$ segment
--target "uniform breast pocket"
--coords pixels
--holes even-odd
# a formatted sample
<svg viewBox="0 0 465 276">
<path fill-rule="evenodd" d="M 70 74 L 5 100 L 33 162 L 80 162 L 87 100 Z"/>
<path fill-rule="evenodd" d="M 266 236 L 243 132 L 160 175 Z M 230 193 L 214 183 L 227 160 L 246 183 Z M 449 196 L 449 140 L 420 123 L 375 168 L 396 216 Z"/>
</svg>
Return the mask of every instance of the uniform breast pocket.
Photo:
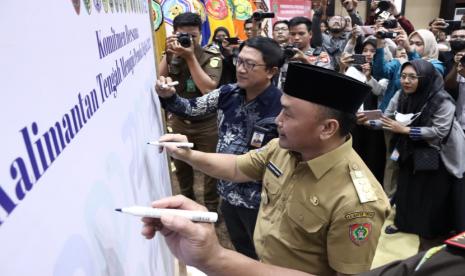
<svg viewBox="0 0 465 276">
<path fill-rule="evenodd" d="M 304 250 L 312 248 L 324 246 L 323 239 L 326 226 L 326 222 L 316 214 L 315 210 L 312 210 L 313 206 L 309 206 L 300 201 L 289 202 L 287 213 L 281 226 L 281 231 L 283 233 L 283 238 L 288 242 L 290 246 Z"/>
<path fill-rule="evenodd" d="M 278 178 L 273 175 L 267 172 L 264 177 L 262 185 L 261 201 L 262 205 L 261 210 L 262 208 L 262 213 L 266 218 L 270 215 L 273 209 L 278 202 L 281 189 L 281 184 Z"/>
</svg>

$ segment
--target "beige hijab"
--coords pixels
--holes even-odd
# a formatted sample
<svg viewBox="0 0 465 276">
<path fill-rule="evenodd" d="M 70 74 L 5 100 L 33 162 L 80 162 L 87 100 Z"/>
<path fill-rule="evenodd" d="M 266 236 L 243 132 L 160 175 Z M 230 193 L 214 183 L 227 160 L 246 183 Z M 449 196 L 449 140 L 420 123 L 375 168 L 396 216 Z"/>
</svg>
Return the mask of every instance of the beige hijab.
<svg viewBox="0 0 465 276">
<path fill-rule="evenodd" d="M 434 35 L 431 31 L 424 29 L 420 29 L 413 32 L 409 35 L 409 40 L 412 36 L 417 35 L 423 40 L 424 46 L 424 51 L 422 57 L 422 59 L 429 60 L 434 59 L 438 59 L 439 52 L 437 42 Z"/>
</svg>

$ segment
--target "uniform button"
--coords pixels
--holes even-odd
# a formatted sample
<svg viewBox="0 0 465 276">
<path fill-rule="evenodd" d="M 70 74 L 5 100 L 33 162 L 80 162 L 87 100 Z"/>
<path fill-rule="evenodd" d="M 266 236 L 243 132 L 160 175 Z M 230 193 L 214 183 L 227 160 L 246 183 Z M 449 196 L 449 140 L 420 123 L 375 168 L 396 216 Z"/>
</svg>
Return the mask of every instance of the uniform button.
<svg viewBox="0 0 465 276">
<path fill-rule="evenodd" d="M 318 206 L 319 205 L 319 201 L 317 197 L 316 196 L 312 196 L 310 199 L 310 200 L 314 206 Z"/>
<path fill-rule="evenodd" d="M 359 169 L 358 165 L 354 163 L 354 164 L 351 165 L 352 169 L 354 170 L 358 170 Z"/>
</svg>

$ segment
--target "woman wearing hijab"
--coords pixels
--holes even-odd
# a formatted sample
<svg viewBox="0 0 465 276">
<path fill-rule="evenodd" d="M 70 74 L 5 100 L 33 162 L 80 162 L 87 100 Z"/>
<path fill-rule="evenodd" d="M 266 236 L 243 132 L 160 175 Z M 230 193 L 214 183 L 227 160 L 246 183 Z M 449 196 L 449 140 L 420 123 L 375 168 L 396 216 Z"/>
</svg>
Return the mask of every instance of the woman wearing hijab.
<svg viewBox="0 0 465 276">
<path fill-rule="evenodd" d="M 435 69 L 431 62 L 419 59 L 402 64 L 400 78 L 402 90 L 395 95 L 384 114 L 395 114 L 395 120 L 386 117 L 382 118 L 383 128 L 395 134 L 391 145 L 392 157 L 397 159 L 399 166 L 398 188 L 395 197 L 396 210 L 395 225 L 387 228 L 387 233 L 392 233 L 398 230 L 409 233 L 414 233 L 425 239 L 434 239 L 448 234 L 452 228 L 452 217 L 450 197 L 450 192 L 452 184 L 451 175 L 446 168 L 439 152 L 443 142 L 449 135 L 454 118 L 455 108 L 452 97 L 443 89 L 444 83 L 442 77 Z"/>
<path fill-rule="evenodd" d="M 350 76 L 368 84 L 372 89 L 370 94 L 366 98 L 363 104 L 363 110 L 374 110 L 378 109 L 378 100 L 383 94 L 387 86 L 387 80 L 383 80 L 379 81 L 371 76 L 372 61 L 376 50 L 376 39 L 372 38 L 366 38 L 361 46 L 354 47 L 355 53 L 364 55 L 366 63 L 362 64 L 354 64 L 353 54 L 345 52 L 341 55 L 340 64 L 340 72 Z M 363 126 L 363 121 L 351 131 L 353 139 L 353 147 L 368 166 L 380 183 L 383 183 L 383 179 L 385 163 L 385 152 L 386 152 L 383 133 L 379 131 Z"/>
<path fill-rule="evenodd" d="M 442 75 L 444 74 L 444 65 L 438 59 L 438 47 L 434 35 L 429 30 L 417 30 L 408 36 L 404 31 L 394 39 L 399 46 L 405 48 L 409 60 L 423 59 L 432 63 L 437 71 Z M 378 37 L 376 53 L 373 60 L 373 76 L 377 79 L 385 78 L 389 80 L 389 83 L 384 96 L 380 104 L 379 108 L 384 111 L 395 93 L 401 88 L 400 81 L 400 69 L 402 64 L 397 58 L 387 62 L 384 57 L 385 53 L 385 39 Z M 378 32 L 387 32 L 385 28 L 381 28 L 376 31 Z"/>
<path fill-rule="evenodd" d="M 236 68 L 233 62 L 233 59 L 235 55 L 235 49 L 240 45 L 230 45 L 224 38 L 230 38 L 230 34 L 227 28 L 223 27 L 219 27 L 214 30 L 213 36 L 212 43 L 205 47 L 209 47 L 213 46 L 218 48 L 221 54 L 223 60 L 223 64 L 221 77 L 219 82 L 218 87 L 222 86 L 222 85 L 236 82 Z"/>
<path fill-rule="evenodd" d="M 421 29 L 411 33 L 409 36 L 410 51 L 418 53 L 422 59 L 426 60 L 432 63 L 436 70 L 442 74 L 440 75 L 444 75 L 445 68 L 442 62 L 438 60 L 439 52 L 439 48 L 436 39 L 434 35 L 431 31 L 425 29 Z"/>
</svg>

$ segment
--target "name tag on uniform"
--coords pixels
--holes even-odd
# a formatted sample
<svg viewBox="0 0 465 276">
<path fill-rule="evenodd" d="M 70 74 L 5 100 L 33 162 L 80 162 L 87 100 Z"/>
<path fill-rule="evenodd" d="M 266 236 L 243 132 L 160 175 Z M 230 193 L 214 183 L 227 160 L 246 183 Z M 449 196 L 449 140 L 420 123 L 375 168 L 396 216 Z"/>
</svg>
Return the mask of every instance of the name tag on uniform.
<svg viewBox="0 0 465 276">
<path fill-rule="evenodd" d="M 283 174 L 281 170 L 274 164 L 270 161 L 269 161 L 266 166 L 276 177 L 280 177 Z"/>
</svg>

